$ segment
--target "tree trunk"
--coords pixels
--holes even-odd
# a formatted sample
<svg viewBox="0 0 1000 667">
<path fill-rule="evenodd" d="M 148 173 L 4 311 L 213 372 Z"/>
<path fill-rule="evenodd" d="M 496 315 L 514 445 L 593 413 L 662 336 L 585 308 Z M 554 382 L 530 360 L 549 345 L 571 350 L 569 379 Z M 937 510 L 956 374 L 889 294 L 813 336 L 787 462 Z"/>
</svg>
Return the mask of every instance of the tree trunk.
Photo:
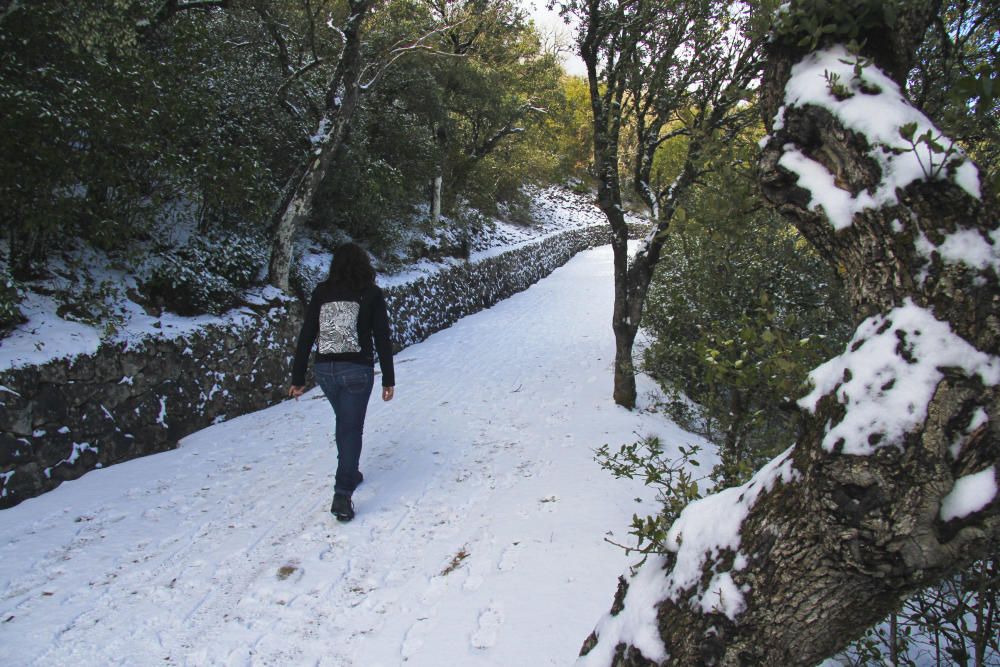
<svg viewBox="0 0 1000 667">
<path fill-rule="evenodd" d="M 716 63 L 717 72 L 709 75 L 699 62 L 675 59 L 676 53 L 706 49 L 705 33 L 697 29 L 713 10 L 709 7 L 669 3 L 603 3 L 592 1 L 576 6 L 583 29 L 579 52 L 586 66 L 594 127 L 594 165 L 599 184 L 598 203 L 611 226 L 615 263 L 615 302 L 612 326 L 616 340 L 616 361 L 614 371 L 614 401 L 628 409 L 635 407 L 636 395 L 632 346 L 642 317 L 645 298 L 671 222 L 680 201 L 694 185 L 703 167 L 705 144 L 727 125 L 740 97 L 734 93 L 750 85 L 760 64 L 751 42 L 729 44 L 724 63 Z M 620 167 L 622 129 L 627 126 L 638 143 L 631 158 L 633 186 L 652 214 L 652 230 L 632 259 L 627 255 L 628 228 L 623 210 Z M 671 136 L 689 135 L 688 148 L 679 176 L 662 192 L 652 190 L 651 176 L 658 148 Z M 691 112 L 698 118 L 690 126 L 663 136 L 664 127 Z M 693 87 L 709 92 L 696 99 L 690 95 Z M 652 21 L 657 39 L 648 40 Z M 741 30 L 730 26 L 734 35 Z"/>
<path fill-rule="evenodd" d="M 636 406 L 637 393 L 635 377 L 635 370 L 632 356 L 637 327 L 621 322 L 616 322 L 614 327 L 616 350 L 614 373 L 614 380 L 613 399 L 619 405 L 628 409 L 632 409 Z"/>
<path fill-rule="evenodd" d="M 1000 232 L 991 194 L 979 198 L 967 168 L 953 162 L 937 176 L 899 182 L 894 159 L 908 159 L 887 134 L 879 140 L 844 120 L 832 95 L 827 103 L 802 102 L 785 88 L 801 54 L 775 44 L 762 92 L 769 134 L 760 163 L 762 191 L 841 272 L 860 319 L 867 316 L 844 354 L 813 372 L 817 390 L 803 400 L 799 441 L 745 484 L 692 503 L 670 528 L 667 553 L 649 558 L 631 581 L 622 580 L 611 612 L 584 644 L 580 665 L 813 665 L 839 650 L 915 592 L 995 550 L 1000 539 L 1000 504 L 996 492 L 1000 454 L 1000 362 L 1000 258 L 993 241 Z M 873 64 L 864 68 L 865 86 L 855 86 L 849 66 L 841 80 L 853 87 L 851 95 L 873 97 L 875 83 L 883 90 L 876 109 L 885 115 L 909 113 Z M 964 490 L 973 479 L 987 489 L 969 506 L 953 512 L 959 479 Z M 812 90 L 822 90 L 825 70 L 838 67 L 838 51 L 832 51 L 811 71 Z M 959 238 L 969 242 L 962 259 L 950 250 Z M 845 226 L 838 217 L 840 204 L 851 214 Z M 799 176 L 807 159 L 812 179 Z M 904 57 L 895 53 L 895 72 Z"/>
<path fill-rule="evenodd" d="M 894 666 L 898 665 L 898 654 L 899 644 L 898 629 L 897 614 L 893 612 L 890 616 L 890 623 L 889 640 L 890 664 Z"/>
<path fill-rule="evenodd" d="M 316 194 L 326 175 L 331 161 L 344 138 L 361 95 L 361 77 L 364 66 L 362 58 L 362 25 L 375 0 L 349 0 L 350 12 L 344 31 L 344 49 L 328 89 L 325 108 L 307 158 L 293 177 L 280 202 L 276 212 L 268 277 L 269 283 L 288 292 L 294 238 L 300 227 L 311 215 Z"/>
<path fill-rule="evenodd" d="M 440 173 L 433 178 L 432 193 L 432 197 L 431 216 L 432 222 L 435 226 L 440 221 L 441 215 L 441 202 L 443 177 Z"/>
<path fill-rule="evenodd" d="M 633 349 L 641 314 L 641 303 L 639 303 L 639 313 L 633 318 L 636 304 L 631 292 L 629 280 L 628 230 L 621 204 L 620 192 L 617 188 L 617 179 L 602 179 L 599 189 L 598 203 L 610 223 L 614 266 L 614 300 L 612 318 L 612 328 L 615 338 L 615 354 L 613 398 L 617 404 L 630 410 L 635 407 L 637 395 L 633 357 Z"/>
</svg>

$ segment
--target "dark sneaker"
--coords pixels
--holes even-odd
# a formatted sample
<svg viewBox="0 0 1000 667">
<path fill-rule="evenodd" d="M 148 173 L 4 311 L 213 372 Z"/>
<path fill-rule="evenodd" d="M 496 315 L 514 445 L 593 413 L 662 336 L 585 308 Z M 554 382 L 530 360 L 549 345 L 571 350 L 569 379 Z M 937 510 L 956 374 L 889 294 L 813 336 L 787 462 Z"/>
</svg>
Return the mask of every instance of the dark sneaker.
<svg viewBox="0 0 1000 667">
<path fill-rule="evenodd" d="M 335 494 L 332 501 L 331 512 L 339 521 L 344 522 L 352 520 L 355 515 L 353 504 L 349 496 L 342 494 Z"/>
</svg>

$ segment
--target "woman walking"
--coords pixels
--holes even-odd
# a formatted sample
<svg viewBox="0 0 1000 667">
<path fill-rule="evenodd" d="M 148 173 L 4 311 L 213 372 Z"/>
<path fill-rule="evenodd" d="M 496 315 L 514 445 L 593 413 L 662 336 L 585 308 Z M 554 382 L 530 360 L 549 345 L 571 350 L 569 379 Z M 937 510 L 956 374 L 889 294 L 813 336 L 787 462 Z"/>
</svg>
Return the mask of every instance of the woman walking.
<svg viewBox="0 0 1000 667">
<path fill-rule="evenodd" d="M 374 380 L 374 359 L 377 352 L 382 378 L 382 400 L 391 401 L 394 394 L 394 372 L 389 320 L 382 291 L 375 283 L 375 274 L 366 251 L 356 244 L 346 243 L 335 249 L 326 281 L 320 283 L 313 291 L 298 340 L 292 374 L 292 385 L 287 394 L 297 399 L 305 390 L 305 374 L 311 349 L 316 342 L 314 376 L 334 409 L 336 424 L 335 436 L 338 452 L 338 463 L 331 511 L 339 521 L 350 521 L 355 514 L 351 496 L 363 479 L 359 466 L 365 415 Z"/>
</svg>

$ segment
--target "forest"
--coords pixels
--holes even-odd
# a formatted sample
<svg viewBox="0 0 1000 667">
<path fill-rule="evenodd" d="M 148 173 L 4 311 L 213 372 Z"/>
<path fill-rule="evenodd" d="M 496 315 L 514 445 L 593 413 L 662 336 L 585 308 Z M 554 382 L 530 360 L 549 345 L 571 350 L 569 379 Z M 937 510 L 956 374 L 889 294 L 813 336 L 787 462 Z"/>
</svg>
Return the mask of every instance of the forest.
<svg viewBox="0 0 1000 667">
<path fill-rule="evenodd" d="M 613 476 L 642 480 L 658 493 L 658 511 L 634 517 L 626 550 L 672 577 L 685 566 L 697 574 L 673 585 L 691 600 L 704 598 L 722 579 L 742 592 L 743 606 L 700 613 L 679 594 L 656 603 L 657 646 L 598 631 L 584 642 L 581 664 L 761 664 L 816 664 L 832 656 L 842 665 L 1000 665 L 1000 540 L 998 386 L 1000 263 L 996 194 L 1000 189 L 1000 7 L 983 0 L 745 0 L 555 0 L 568 32 L 546 33 L 515 0 L 6 0 L 0 3 L 0 337 L 29 322 L 26 305 L 39 294 L 54 301 L 59 317 L 97 327 L 110 337 L 125 326 L 125 299 L 153 313 L 218 314 L 240 305 L 243 289 L 267 284 L 303 298 L 316 279 L 300 258 L 353 239 L 370 251 L 381 274 L 420 259 L 464 258 L 497 219 L 530 228 L 534 188 L 555 185 L 592 197 L 611 229 L 615 299 L 607 324 L 614 331 L 613 401 L 629 411 L 637 406 L 636 374 L 652 377 L 662 390 L 656 410 L 716 448 L 718 464 L 699 470 L 695 451 L 650 437 L 598 449 L 597 461 Z M 685 561 L 681 528 L 699 520 L 694 510 L 737 490 L 746 515 L 741 548 L 709 544 L 693 565 Z M 955 519 L 941 519 L 937 509 L 961 481 L 992 474 L 994 495 Z M 874 411 L 919 413 L 913 420 L 874 417 L 836 441 L 866 405 Z M 633 605 L 638 576 L 622 580 L 608 619 Z M 906 361 L 891 375 L 864 375 L 878 353 Z M 930 383 L 927 396 L 900 407 L 894 388 Z M 627 215 L 645 220 L 649 236 L 630 252 Z M 568 75 L 561 64 L 569 52 L 583 60 L 586 76 Z M 808 62 L 817 63 L 819 87 L 797 83 Z M 939 324 L 934 344 L 913 342 Z M 108 279 L 108 266 L 130 278 Z"/>
</svg>

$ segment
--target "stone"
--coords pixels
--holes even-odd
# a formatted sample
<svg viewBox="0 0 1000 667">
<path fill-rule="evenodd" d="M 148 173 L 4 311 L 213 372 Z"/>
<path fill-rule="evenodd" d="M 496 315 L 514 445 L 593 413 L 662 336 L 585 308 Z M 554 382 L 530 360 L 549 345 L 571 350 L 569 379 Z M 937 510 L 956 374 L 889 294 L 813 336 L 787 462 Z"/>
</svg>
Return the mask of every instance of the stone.
<svg viewBox="0 0 1000 667">
<path fill-rule="evenodd" d="M 17 469 L 13 475 L 6 479 L 0 492 L 0 509 L 12 507 L 27 499 L 57 486 L 43 476 L 36 463 L 30 463 Z"/>
<path fill-rule="evenodd" d="M 90 355 L 79 355 L 72 361 L 67 373 L 68 380 L 85 383 L 93 380 L 95 375 L 95 364 L 94 357 Z"/>
<path fill-rule="evenodd" d="M 5 469 L 13 465 L 26 463 L 32 461 L 33 451 L 31 440 L 25 437 L 16 437 L 9 433 L 5 432 L 0 432 L 0 469 Z"/>
<path fill-rule="evenodd" d="M 97 356 L 94 360 L 94 380 L 98 382 L 115 382 L 120 381 L 124 374 L 121 369 L 118 350 L 113 351 L 109 348 L 102 348 L 102 353 Z"/>
<path fill-rule="evenodd" d="M 38 367 L 39 377 L 40 382 L 59 384 L 65 384 L 68 379 L 67 369 L 64 360 L 56 360 Z"/>
<path fill-rule="evenodd" d="M 120 362 L 121 377 L 130 377 L 134 378 L 140 376 L 145 368 L 149 360 L 147 355 L 132 351 L 128 351 L 121 357 Z"/>
<path fill-rule="evenodd" d="M 8 403 L 0 404 L 0 432 L 10 433 L 19 436 L 30 436 L 33 431 L 33 423 L 32 404 L 22 401 L 9 401 Z M 19 402 L 22 406 L 16 406 Z"/>
<path fill-rule="evenodd" d="M 77 452 L 76 461 L 65 460 L 50 468 L 49 473 L 49 477 L 54 480 L 59 482 L 77 479 L 87 472 L 93 469 L 98 461 L 98 453 L 92 449 L 83 449 Z"/>
<path fill-rule="evenodd" d="M 55 384 L 48 383 L 41 385 L 32 403 L 32 423 L 34 427 L 44 427 L 57 429 L 67 424 L 70 404 L 62 386 Z"/>
</svg>

